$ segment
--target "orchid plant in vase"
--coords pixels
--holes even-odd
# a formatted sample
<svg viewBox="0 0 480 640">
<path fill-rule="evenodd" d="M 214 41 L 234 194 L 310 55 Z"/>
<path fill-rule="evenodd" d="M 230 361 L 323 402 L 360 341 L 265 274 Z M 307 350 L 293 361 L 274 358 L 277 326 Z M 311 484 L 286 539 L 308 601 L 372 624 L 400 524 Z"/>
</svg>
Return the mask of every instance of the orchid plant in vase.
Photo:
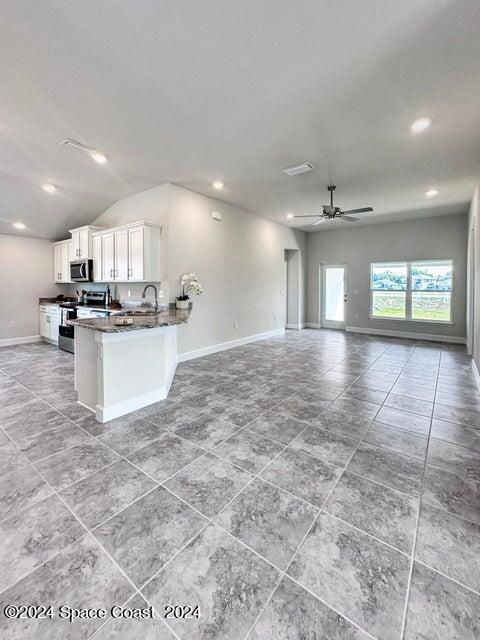
<svg viewBox="0 0 480 640">
<path fill-rule="evenodd" d="M 202 286 L 197 277 L 195 273 L 186 273 L 181 276 L 180 280 L 180 284 L 182 288 L 182 294 L 176 298 L 176 309 L 188 309 L 190 300 L 189 293 L 194 293 L 198 295 L 202 294 L 203 290 Z"/>
</svg>

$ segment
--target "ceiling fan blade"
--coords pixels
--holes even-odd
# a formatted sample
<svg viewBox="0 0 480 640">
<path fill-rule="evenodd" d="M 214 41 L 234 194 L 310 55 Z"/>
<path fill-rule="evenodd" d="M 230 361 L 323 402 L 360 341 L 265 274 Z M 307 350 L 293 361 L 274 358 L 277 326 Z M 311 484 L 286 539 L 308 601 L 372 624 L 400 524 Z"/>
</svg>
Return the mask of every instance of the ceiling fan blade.
<svg viewBox="0 0 480 640">
<path fill-rule="evenodd" d="M 344 211 L 343 210 L 342 214 L 354 214 L 358 213 L 369 212 L 373 211 L 373 208 L 371 207 L 363 207 L 365 208 L 360 208 Z"/>
<path fill-rule="evenodd" d="M 318 217 L 323 214 L 318 214 L 314 215 L 298 215 L 292 216 L 295 218 L 305 218 L 314 217 Z"/>
<path fill-rule="evenodd" d="M 329 220 L 330 219 L 326 217 L 322 217 L 317 221 L 313 223 L 313 225 L 317 225 L 321 223 L 325 222 Z"/>
<path fill-rule="evenodd" d="M 358 219 L 354 218 L 355 217 L 346 216 L 342 214 L 343 215 L 338 216 L 337 219 L 349 221 L 347 222 L 358 222 Z"/>
</svg>

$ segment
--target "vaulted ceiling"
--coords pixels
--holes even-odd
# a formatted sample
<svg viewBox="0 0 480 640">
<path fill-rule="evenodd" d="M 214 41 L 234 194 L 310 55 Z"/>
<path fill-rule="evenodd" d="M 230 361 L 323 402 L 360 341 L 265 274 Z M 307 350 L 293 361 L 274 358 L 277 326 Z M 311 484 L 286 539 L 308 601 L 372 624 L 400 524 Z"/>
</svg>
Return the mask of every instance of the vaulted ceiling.
<svg viewBox="0 0 480 640">
<path fill-rule="evenodd" d="M 18 220 L 27 224 L 26 234 L 58 239 L 72 226 L 90 222 L 117 199 L 169 181 L 283 222 L 287 212 L 314 214 L 327 199 L 326 185 L 337 184 L 337 203 L 344 208 L 372 205 L 376 209 L 368 222 L 465 210 L 480 170 L 480 2 L 476 0 L 298 0 L 104 0 L 8 0 L 2 3 L 0 30 L 0 233 L 19 233 L 11 225 Z M 109 162 L 99 166 L 87 155 L 61 148 L 60 141 L 70 137 L 107 154 Z M 316 171 L 291 178 L 281 172 L 285 166 L 305 161 L 314 163 Z M 420 135 L 410 132 L 411 122 L 421 116 L 431 118 L 433 124 Z M 46 182 L 57 185 L 57 192 L 49 195 L 39 186 Z M 226 184 L 222 192 L 213 190 L 210 183 L 218 178 Z M 423 194 L 434 186 L 439 194 L 430 200 Z M 299 221 L 288 223 L 311 230 Z"/>
</svg>

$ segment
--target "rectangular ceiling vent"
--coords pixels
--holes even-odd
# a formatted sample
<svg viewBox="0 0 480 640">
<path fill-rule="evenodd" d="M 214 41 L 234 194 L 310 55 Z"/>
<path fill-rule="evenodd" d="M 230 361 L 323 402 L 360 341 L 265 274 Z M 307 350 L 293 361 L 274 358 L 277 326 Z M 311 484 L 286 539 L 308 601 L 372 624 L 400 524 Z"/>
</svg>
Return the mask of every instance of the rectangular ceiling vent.
<svg viewBox="0 0 480 640">
<path fill-rule="evenodd" d="M 60 146 L 64 147 L 64 148 L 73 150 L 74 151 L 80 151 L 91 155 L 96 152 L 96 149 L 90 147 L 79 142 L 75 141 L 71 139 L 65 139 L 61 141 Z"/>
<path fill-rule="evenodd" d="M 308 162 L 303 163 L 284 168 L 282 171 L 289 176 L 293 176 L 297 175 L 314 170 L 315 166 Z"/>
</svg>

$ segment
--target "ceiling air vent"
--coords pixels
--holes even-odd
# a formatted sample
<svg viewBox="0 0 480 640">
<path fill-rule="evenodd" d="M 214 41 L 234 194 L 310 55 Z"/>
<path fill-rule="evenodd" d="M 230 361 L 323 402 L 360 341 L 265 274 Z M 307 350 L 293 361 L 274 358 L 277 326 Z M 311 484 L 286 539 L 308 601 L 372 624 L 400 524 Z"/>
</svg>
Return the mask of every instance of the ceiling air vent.
<svg viewBox="0 0 480 640">
<path fill-rule="evenodd" d="M 289 176 L 293 176 L 314 170 L 315 166 L 308 162 L 303 163 L 284 168 L 282 171 Z"/>
</svg>

